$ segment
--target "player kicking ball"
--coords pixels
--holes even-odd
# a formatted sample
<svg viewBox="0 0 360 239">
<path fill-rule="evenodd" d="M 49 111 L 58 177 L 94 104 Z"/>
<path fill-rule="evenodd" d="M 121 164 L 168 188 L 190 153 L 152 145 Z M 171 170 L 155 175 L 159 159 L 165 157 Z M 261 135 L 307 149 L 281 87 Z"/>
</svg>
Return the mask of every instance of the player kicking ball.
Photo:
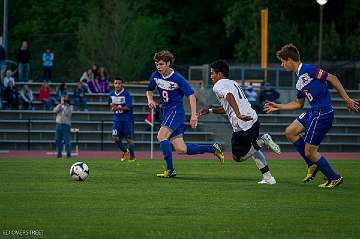
<svg viewBox="0 0 360 239">
<path fill-rule="evenodd" d="M 327 178 L 325 182 L 319 185 L 320 188 L 333 188 L 343 183 L 343 178 L 333 170 L 326 158 L 317 151 L 326 134 L 331 128 L 334 117 L 334 113 L 330 94 L 327 83 L 330 83 L 344 100 L 349 111 L 359 111 L 359 103 L 350 98 L 344 89 L 337 77 L 328 73 L 314 65 L 304 64 L 300 61 L 300 55 L 297 48 L 293 44 L 289 44 L 282 47 L 277 53 L 277 57 L 281 62 L 281 66 L 289 72 L 295 72 L 298 79 L 296 84 L 297 94 L 297 100 L 286 104 L 277 104 L 273 102 L 269 102 L 265 104 L 264 109 L 267 114 L 279 110 L 293 110 L 303 108 L 306 97 L 311 107 L 312 108 L 303 113 L 286 128 L 285 133 L 288 140 L 293 143 L 296 149 L 303 158 L 308 166 L 307 173 L 303 181 L 305 183 L 311 181 L 315 176 L 319 169 Z M 304 132 L 304 136 L 299 135 Z"/>
<path fill-rule="evenodd" d="M 263 177 L 259 184 L 275 184 L 276 180 L 271 174 L 267 161 L 264 155 L 260 150 L 264 145 L 268 147 L 277 154 L 281 153 L 280 147 L 274 142 L 269 134 L 264 134 L 259 138 L 259 125 L 258 117 L 254 109 L 253 110 L 243 91 L 236 81 L 228 79 L 229 73 L 229 66 L 225 61 L 219 60 L 211 64 L 211 78 L 214 84 L 213 91 L 221 105 L 220 107 L 207 109 L 202 109 L 198 114 L 199 117 L 203 116 L 209 113 L 222 114 L 226 113 L 233 129 L 232 140 L 231 138 L 233 159 L 238 162 L 242 162 L 249 159 L 253 159 L 255 162 Z"/>
<path fill-rule="evenodd" d="M 224 156 L 218 143 L 203 145 L 184 143 L 183 136 L 185 129 L 185 112 L 183 104 L 183 99 L 184 95 L 188 98 L 191 112 L 190 125 L 193 129 L 197 127 L 198 119 L 196 112 L 196 99 L 193 90 L 187 81 L 178 73 L 171 68 L 171 66 L 174 62 L 175 58 L 171 52 L 163 50 L 155 54 L 154 59 L 156 67 L 156 71 L 150 76 L 148 87 L 146 93 L 149 108 L 153 109 L 156 107 L 156 103 L 153 98 L 153 91 L 157 88 L 159 92 L 162 103 L 163 115 L 162 123 L 157 135 L 157 138 L 160 144 L 160 148 L 163 154 L 167 169 L 163 172 L 155 175 L 162 178 L 169 178 L 177 176 L 173 165 L 172 150 L 171 143 L 177 153 L 191 155 L 206 153 L 213 153 L 222 165 L 224 162 Z"/>
</svg>

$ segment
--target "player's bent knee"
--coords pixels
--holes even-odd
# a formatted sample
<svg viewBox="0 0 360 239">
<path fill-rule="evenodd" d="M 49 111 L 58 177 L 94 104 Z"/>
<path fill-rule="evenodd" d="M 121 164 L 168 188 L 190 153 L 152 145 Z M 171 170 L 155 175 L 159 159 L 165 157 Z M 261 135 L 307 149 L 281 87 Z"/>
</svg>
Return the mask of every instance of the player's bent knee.
<svg viewBox="0 0 360 239">
<path fill-rule="evenodd" d="M 285 135 L 288 140 L 291 141 L 291 140 L 294 136 L 292 131 L 291 128 L 287 127 L 285 130 Z"/>
<path fill-rule="evenodd" d="M 175 146 L 175 151 L 179 154 L 186 154 L 187 153 L 187 149 L 182 147 L 180 148 L 176 148 Z"/>
</svg>

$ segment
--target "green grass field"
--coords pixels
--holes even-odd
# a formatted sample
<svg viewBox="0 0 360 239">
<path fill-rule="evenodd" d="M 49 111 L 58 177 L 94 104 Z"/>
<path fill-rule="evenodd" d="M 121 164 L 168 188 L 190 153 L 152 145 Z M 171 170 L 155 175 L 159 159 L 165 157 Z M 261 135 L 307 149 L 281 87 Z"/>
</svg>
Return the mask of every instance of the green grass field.
<svg viewBox="0 0 360 239">
<path fill-rule="evenodd" d="M 306 169 L 302 161 L 270 161 L 270 167 L 279 184 L 273 185 L 257 185 L 260 176 L 253 162 L 237 163 L 229 160 L 222 168 L 216 161 L 202 160 L 175 161 L 178 177 L 170 179 L 161 179 L 154 176 L 162 167 L 162 160 L 143 160 L 132 163 L 112 160 L 84 160 L 90 168 L 90 177 L 84 182 L 74 182 L 69 175 L 69 168 L 76 160 L 14 159 L 12 160 L 0 160 L 0 237 L 9 238 L 207 238 L 359 238 L 360 230 L 360 161 L 331 161 L 332 165 L 344 176 L 344 185 L 333 190 L 318 189 L 317 185 L 323 180 L 320 173 L 316 180 L 308 184 L 301 183 Z M 30 236 L 8 235 L 11 230 L 41 230 L 41 236 Z"/>
</svg>

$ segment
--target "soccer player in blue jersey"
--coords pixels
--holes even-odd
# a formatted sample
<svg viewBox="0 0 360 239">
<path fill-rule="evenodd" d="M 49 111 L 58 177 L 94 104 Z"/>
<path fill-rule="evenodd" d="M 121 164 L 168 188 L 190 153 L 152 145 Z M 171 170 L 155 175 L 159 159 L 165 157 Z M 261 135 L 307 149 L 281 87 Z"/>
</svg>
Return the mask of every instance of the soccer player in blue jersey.
<svg viewBox="0 0 360 239">
<path fill-rule="evenodd" d="M 133 140 L 134 138 L 134 124 L 132 98 L 128 91 L 123 87 L 123 79 L 119 77 L 114 79 L 114 90 L 109 95 L 108 103 L 111 107 L 111 111 L 114 113 L 112 118 L 113 122 L 112 135 L 115 142 L 119 148 L 122 152 L 121 161 L 130 160 L 135 160 L 135 145 Z M 121 142 L 125 137 L 128 147 L 127 147 Z"/>
<path fill-rule="evenodd" d="M 344 100 L 346 106 L 349 111 L 359 111 L 359 103 L 349 97 L 337 77 L 325 71 L 314 65 L 304 64 L 300 61 L 300 55 L 296 47 L 292 43 L 282 47 L 277 53 L 277 58 L 282 62 L 281 66 L 290 72 L 295 72 L 298 79 L 296 86 L 297 92 L 297 100 L 286 104 L 277 104 L 273 102 L 266 102 L 264 109 L 266 113 L 268 113 L 279 110 L 293 110 L 303 108 L 305 99 L 307 98 L 311 108 L 301 115 L 286 128 L 285 133 L 288 140 L 292 143 L 303 158 L 308 166 L 307 173 L 304 179 L 304 183 L 308 182 L 314 178 L 318 169 L 328 178 L 325 182 L 319 185 L 320 188 L 333 188 L 340 185 L 344 179 L 332 169 L 326 158 L 317 151 L 323 139 L 332 126 L 334 115 L 330 93 L 328 89 L 327 83 L 330 83 Z M 304 132 L 303 136 L 299 135 Z"/>
<path fill-rule="evenodd" d="M 171 67 L 175 59 L 172 53 L 166 50 L 162 50 L 154 55 L 154 59 L 157 70 L 151 74 L 146 94 L 149 108 L 153 109 L 156 107 L 156 103 L 153 98 L 153 92 L 157 86 L 161 98 L 163 113 L 163 117 L 161 127 L 158 132 L 157 138 L 160 144 L 160 148 L 166 162 L 167 169 L 162 173 L 157 174 L 158 177 L 168 178 L 177 176 L 173 164 L 171 143 L 174 147 L 175 151 L 181 154 L 186 154 L 190 155 L 206 153 L 214 153 L 222 165 L 224 162 L 224 156 L 218 143 L 203 145 L 185 143 L 183 139 L 183 135 L 185 128 L 185 112 L 183 104 L 183 99 L 184 95 L 188 98 L 191 112 L 190 125 L 192 128 L 196 128 L 198 121 L 196 109 L 196 99 L 193 90 L 189 84 L 178 72 L 174 71 Z"/>
</svg>

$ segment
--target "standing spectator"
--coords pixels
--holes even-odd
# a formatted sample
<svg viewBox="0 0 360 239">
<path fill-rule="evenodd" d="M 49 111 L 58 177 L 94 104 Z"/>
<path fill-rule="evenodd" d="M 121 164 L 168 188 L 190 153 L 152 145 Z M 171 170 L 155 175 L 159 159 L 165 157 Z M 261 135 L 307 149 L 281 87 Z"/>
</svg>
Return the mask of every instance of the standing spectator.
<svg viewBox="0 0 360 239">
<path fill-rule="evenodd" d="M 7 87 L 9 82 L 11 81 L 15 87 L 15 80 L 13 76 L 12 78 L 12 74 L 11 70 L 7 70 L 6 72 L 6 76 L 4 78 L 3 83 L 3 87 L 5 88 Z"/>
<path fill-rule="evenodd" d="M 100 92 L 103 93 L 108 93 L 109 82 L 108 81 L 108 75 L 105 68 L 104 67 L 100 67 L 99 75 L 98 80 L 100 88 Z"/>
<path fill-rule="evenodd" d="M 44 52 L 42 56 L 43 72 L 43 76 L 45 81 L 51 82 L 52 78 L 52 71 L 54 58 L 54 54 L 48 47 L 45 52 Z"/>
<path fill-rule="evenodd" d="M 27 41 L 23 41 L 20 49 L 19 50 L 17 58 L 18 62 L 18 80 L 21 82 L 28 82 L 30 78 L 29 79 L 30 71 L 30 60 L 31 56 L 30 51 L 28 47 L 28 43 Z"/>
<path fill-rule="evenodd" d="M 6 68 L 5 62 L 6 58 L 6 53 L 4 48 L 2 44 L 2 41 L 0 41 L 0 70 L 1 80 L 4 76 L 4 72 Z"/>
<path fill-rule="evenodd" d="M 77 81 L 77 86 L 74 90 L 74 94 L 75 111 L 81 110 L 80 109 L 80 104 L 82 104 L 84 108 L 84 111 L 88 111 L 87 99 L 85 98 L 85 94 L 86 90 L 82 85 L 80 81 L 78 83 Z"/>
<path fill-rule="evenodd" d="M 25 84 L 20 92 L 20 100 L 22 104 L 23 108 L 23 109 L 28 110 L 29 108 L 32 109 L 33 94 L 32 91 L 26 83 L 26 86 Z"/>
<path fill-rule="evenodd" d="M 4 99 L 6 102 L 6 106 L 11 109 L 19 109 L 19 94 L 17 89 L 16 86 L 14 86 L 12 81 L 9 81 L 8 85 L 5 89 L 4 94 Z"/>
<path fill-rule="evenodd" d="M 56 100 L 60 102 L 60 98 L 63 96 L 67 97 L 68 95 L 67 89 L 67 85 L 64 83 L 62 83 L 58 88 L 56 92 Z"/>
<path fill-rule="evenodd" d="M 67 97 L 63 96 L 60 99 L 60 103 L 54 108 L 53 112 L 57 114 L 56 117 L 56 144 L 57 158 L 61 158 L 62 156 L 62 146 L 64 140 L 66 150 L 66 154 L 67 158 L 71 158 L 71 120 L 72 110 Z"/>
<path fill-rule="evenodd" d="M 44 103 L 46 110 L 51 110 L 56 101 L 52 96 L 51 98 L 51 89 L 48 84 L 49 83 L 45 82 L 44 83 L 41 87 L 39 91 L 39 94 L 38 99 Z"/>
</svg>

